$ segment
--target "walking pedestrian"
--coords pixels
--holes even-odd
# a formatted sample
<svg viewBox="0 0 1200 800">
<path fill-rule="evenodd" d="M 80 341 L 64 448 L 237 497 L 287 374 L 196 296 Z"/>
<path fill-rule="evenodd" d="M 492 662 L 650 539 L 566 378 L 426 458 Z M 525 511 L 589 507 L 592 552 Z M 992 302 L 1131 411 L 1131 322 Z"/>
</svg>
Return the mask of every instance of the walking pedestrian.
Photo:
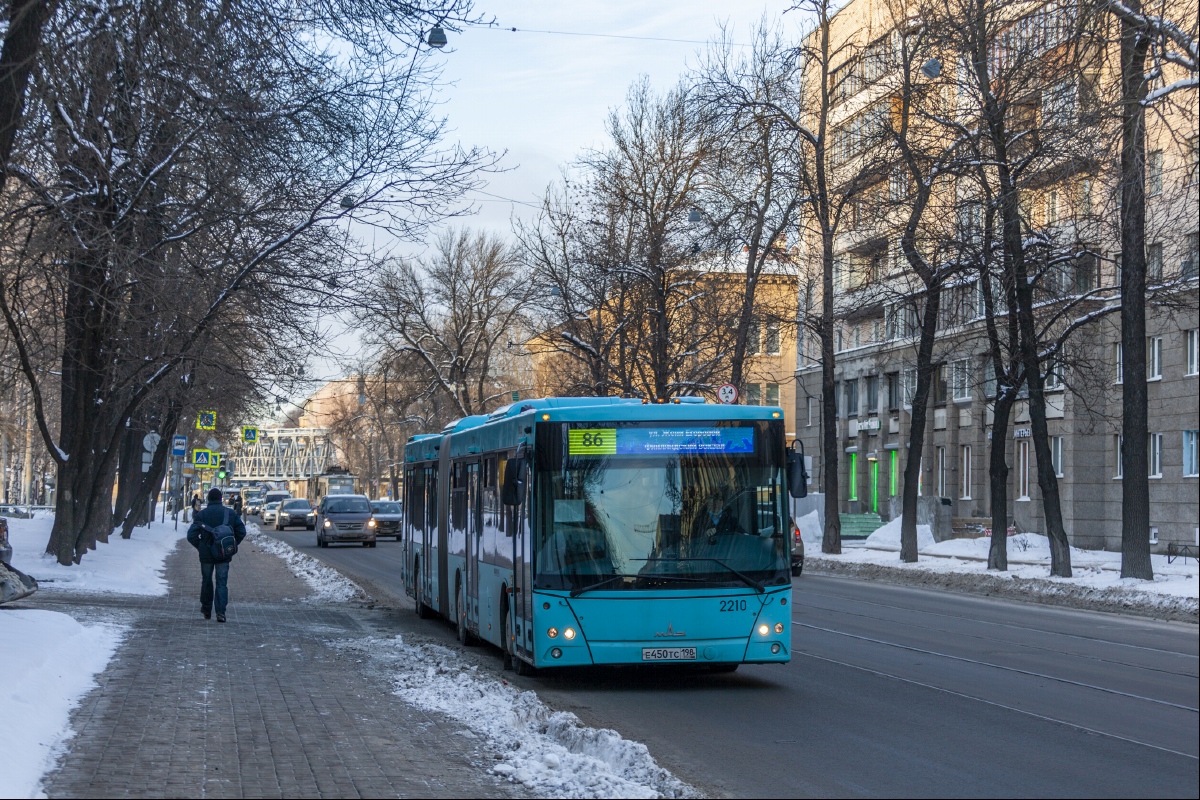
<svg viewBox="0 0 1200 800">
<path fill-rule="evenodd" d="M 243 499 L 239 490 L 232 495 L 230 505 L 240 518 L 242 516 L 243 508 Z"/>
<path fill-rule="evenodd" d="M 196 513 L 187 534 L 187 540 L 198 550 L 201 569 L 202 584 L 200 598 L 201 612 L 205 619 L 210 619 L 215 606 L 218 623 L 225 623 L 228 601 L 228 574 L 232 556 L 219 559 L 212 546 L 213 533 L 219 526 L 227 526 L 232 530 L 237 543 L 241 543 L 246 535 L 246 529 L 239 515 L 223 506 L 221 490 L 214 487 L 207 494 L 208 506 Z"/>
</svg>

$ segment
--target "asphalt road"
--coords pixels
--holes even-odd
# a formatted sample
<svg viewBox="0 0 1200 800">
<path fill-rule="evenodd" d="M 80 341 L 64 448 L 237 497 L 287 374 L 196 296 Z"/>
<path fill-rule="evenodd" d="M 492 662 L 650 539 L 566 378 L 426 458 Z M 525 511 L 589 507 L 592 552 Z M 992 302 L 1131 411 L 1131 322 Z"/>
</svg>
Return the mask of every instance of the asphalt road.
<svg viewBox="0 0 1200 800">
<path fill-rule="evenodd" d="M 610 727 L 647 744 L 660 763 L 708 793 L 744 797 L 839 796 L 956 797 L 991 796 L 1197 796 L 1200 747 L 1200 640 L 1195 626 L 811 575 L 795 580 L 793 661 L 782 666 L 743 666 L 736 674 L 720 676 L 673 671 L 586 670 L 507 679 L 536 690 L 549 705 L 574 712 L 590 725 Z M 312 532 L 274 534 L 405 603 L 398 577 L 399 546 L 382 540 L 377 548 L 339 547 L 317 550 Z M 425 632 L 452 642 L 449 625 L 414 621 Z"/>
</svg>

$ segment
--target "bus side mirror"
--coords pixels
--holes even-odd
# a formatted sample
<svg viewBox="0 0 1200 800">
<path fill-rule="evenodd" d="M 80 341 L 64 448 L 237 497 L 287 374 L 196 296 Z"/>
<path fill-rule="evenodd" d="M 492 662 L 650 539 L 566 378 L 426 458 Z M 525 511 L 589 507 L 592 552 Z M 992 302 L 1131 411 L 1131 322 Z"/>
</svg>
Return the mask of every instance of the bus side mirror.
<svg viewBox="0 0 1200 800">
<path fill-rule="evenodd" d="M 520 505 L 525 494 L 527 481 L 526 477 L 527 461 L 523 456 L 518 456 L 507 461 L 503 482 L 501 488 L 501 502 L 508 506 L 516 506 Z"/>
<path fill-rule="evenodd" d="M 807 496 L 807 488 L 808 476 L 805 469 L 805 460 L 802 445 L 798 439 L 793 441 L 793 446 L 788 449 L 786 455 L 786 469 L 789 494 L 794 498 L 803 498 Z M 795 449 L 798 444 L 800 449 Z"/>
</svg>

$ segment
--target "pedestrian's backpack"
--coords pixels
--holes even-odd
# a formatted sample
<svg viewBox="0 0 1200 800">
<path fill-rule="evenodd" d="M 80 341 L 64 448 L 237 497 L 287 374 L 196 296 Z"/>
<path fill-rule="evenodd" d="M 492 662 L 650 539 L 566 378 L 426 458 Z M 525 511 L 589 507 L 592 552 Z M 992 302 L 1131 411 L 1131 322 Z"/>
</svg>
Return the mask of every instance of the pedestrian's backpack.
<svg viewBox="0 0 1200 800">
<path fill-rule="evenodd" d="M 222 562 L 230 560 L 237 553 L 238 544 L 234 531 L 229 523 L 229 516 L 231 512 L 227 509 L 222 509 L 224 514 L 224 521 L 214 529 L 206 525 L 201 526 L 208 535 L 208 546 L 215 561 Z"/>
</svg>

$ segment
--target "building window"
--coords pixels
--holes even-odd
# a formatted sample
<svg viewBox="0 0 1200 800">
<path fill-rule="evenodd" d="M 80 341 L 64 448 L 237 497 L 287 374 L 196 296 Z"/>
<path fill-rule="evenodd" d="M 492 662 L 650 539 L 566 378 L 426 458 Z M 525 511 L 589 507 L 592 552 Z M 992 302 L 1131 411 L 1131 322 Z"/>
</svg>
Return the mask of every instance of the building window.
<svg viewBox="0 0 1200 800">
<path fill-rule="evenodd" d="M 1195 375 L 1200 374 L 1200 329 L 1191 329 L 1186 332 L 1187 355 L 1186 370 L 1186 375 Z"/>
<path fill-rule="evenodd" d="M 1064 387 L 1063 374 L 1062 376 L 1063 369 L 1061 363 L 1058 359 L 1051 359 L 1048 364 L 1044 378 L 1044 383 L 1043 388 L 1049 391 L 1060 390 Z"/>
<path fill-rule="evenodd" d="M 1147 380 L 1162 379 L 1162 337 L 1148 337 L 1147 346 Z"/>
<path fill-rule="evenodd" d="M 946 447 L 938 447 L 936 455 L 937 457 L 937 481 L 938 497 L 947 497 L 947 485 L 948 469 L 946 451 Z"/>
<path fill-rule="evenodd" d="M 1118 385 L 1123 383 L 1123 347 L 1121 342 L 1117 342 L 1114 346 L 1115 373 L 1116 377 L 1115 381 Z"/>
<path fill-rule="evenodd" d="M 766 323 L 763 347 L 766 354 L 776 356 L 780 355 L 780 327 L 779 322 L 774 321 Z"/>
<path fill-rule="evenodd" d="M 746 351 L 747 355 L 759 355 L 761 352 L 761 343 L 760 326 L 757 320 L 752 320 L 748 326 L 747 335 Z"/>
<path fill-rule="evenodd" d="M 914 395 L 915 395 L 917 380 L 917 371 L 914 367 L 903 371 L 903 382 L 902 393 L 904 406 L 908 407 L 912 405 Z"/>
<path fill-rule="evenodd" d="M 1163 150 L 1156 150 L 1148 153 L 1146 166 L 1147 172 L 1147 192 L 1149 196 L 1155 196 L 1161 194 L 1163 189 Z"/>
<path fill-rule="evenodd" d="M 970 500 L 972 496 L 972 472 L 971 451 L 972 449 L 970 445 L 963 445 L 960 449 L 961 453 L 960 460 L 961 488 L 960 495 L 961 499 Z"/>
<path fill-rule="evenodd" d="M 847 417 L 857 417 L 859 413 L 859 404 L 858 379 L 844 381 L 844 400 L 846 413 Z"/>
<path fill-rule="evenodd" d="M 818 409 L 819 407 L 817 398 L 813 397 L 809 397 L 807 400 L 808 408 L 808 415 L 807 426 L 812 427 L 815 423 L 818 416 Z"/>
<path fill-rule="evenodd" d="M 944 364 L 939 364 L 935 368 L 933 379 L 934 402 L 938 405 L 944 405 L 948 397 L 949 389 L 947 378 L 947 366 Z"/>
<path fill-rule="evenodd" d="M 877 414 L 879 410 L 879 382 L 877 374 L 866 377 L 866 401 L 868 414 Z"/>
<path fill-rule="evenodd" d="M 1017 500 L 1029 500 L 1030 472 L 1030 448 L 1028 439 L 1020 439 L 1017 444 Z"/>
<path fill-rule="evenodd" d="M 745 385 L 746 405 L 761 405 L 761 385 L 756 383 Z"/>
<path fill-rule="evenodd" d="M 1093 202 L 1092 198 L 1093 188 L 1093 183 L 1091 179 L 1084 179 L 1079 183 L 1078 204 L 1079 213 L 1084 216 L 1090 216 L 1093 212 Z"/>
<path fill-rule="evenodd" d="M 900 377 L 899 373 L 889 373 L 886 375 L 887 383 L 887 393 L 888 407 L 889 411 L 898 411 L 901 405 L 901 392 Z"/>
<path fill-rule="evenodd" d="M 892 169 L 889 180 L 889 193 L 891 202 L 899 202 L 903 200 L 908 196 L 909 192 L 908 172 L 906 166 L 900 165 Z"/>
<path fill-rule="evenodd" d="M 772 383 L 767 383 L 765 389 L 765 405 L 770 406 L 780 406 L 780 388 L 778 384 Z"/>
<path fill-rule="evenodd" d="M 1114 434 L 1113 438 L 1115 461 L 1115 468 L 1114 479 L 1121 479 L 1123 476 L 1123 436 L 1120 434 Z"/>
<path fill-rule="evenodd" d="M 1162 478 L 1162 453 L 1163 433 L 1149 433 L 1148 450 L 1148 477 L 1155 478 Z"/>
<path fill-rule="evenodd" d="M 1195 477 L 1200 476 L 1200 463 L 1198 463 L 1198 435 L 1200 435 L 1200 431 L 1194 429 L 1192 430 L 1187 430 L 1183 432 L 1183 463 L 1182 468 L 1184 477 Z"/>
<path fill-rule="evenodd" d="M 1052 226 L 1058 223 L 1059 212 L 1058 203 L 1059 198 L 1057 189 L 1050 189 L 1045 196 L 1045 206 L 1044 211 L 1045 225 Z"/>
<path fill-rule="evenodd" d="M 1180 274 L 1183 279 L 1196 278 L 1200 271 L 1200 233 L 1190 233 L 1185 236 L 1184 249 L 1184 256 L 1181 263 Z"/>
<path fill-rule="evenodd" d="M 989 355 L 984 363 L 985 375 L 985 397 L 989 399 L 995 398 L 998 393 L 998 383 L 995 370 L 994 362 Z"/>
<path fill-rule="evenodd" d="M 1152 243 L 1147 248 L 1147 281 L 1155 283 L 1161 283 L 1163 275 L 1163 247 L 1161 243 Z"/>
<path fill-rule="evenodd" d="M 1051 454 L 1051 460 L 1055 476 L 1059 478 L 1064 477 L 1064 436 L 1050 436 Z"/>
<path fill-rule="evenodd" d="M 970 369 L 971 363 L 969 359 L 962 359 L 952 362 L 952 383 L 953 399 L 957 401 L 962 400 L 969 400 L 971 396 L 971 380 Z"/>
</svg>

